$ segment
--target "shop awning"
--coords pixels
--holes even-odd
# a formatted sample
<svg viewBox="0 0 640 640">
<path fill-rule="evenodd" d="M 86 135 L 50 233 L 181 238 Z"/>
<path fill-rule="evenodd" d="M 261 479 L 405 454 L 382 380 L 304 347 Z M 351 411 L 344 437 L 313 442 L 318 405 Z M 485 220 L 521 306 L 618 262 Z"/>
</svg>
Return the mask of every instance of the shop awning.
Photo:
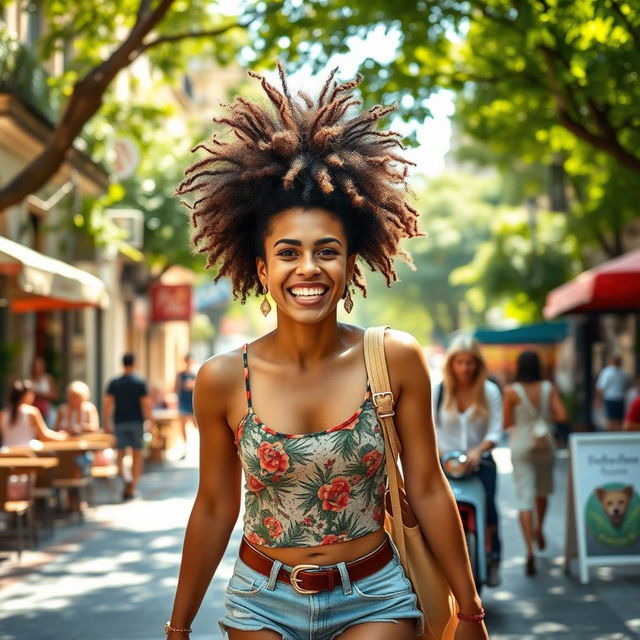
<svg viewBox="0 0 640 640">
<path fill-rule="evenodd" d="M 547 296 L 544 312 L 545 318 L 550 319 L 566 313 L 595 312 L 628 312 L 640 310 L 640 248 L 603 263 L 584 272 L 571 281 L 552 290 Z"/>
<path fill-rule="evenodd" d="M 554 344 L 563 341 L 567 336 L 569 329 L 569 324 L 565 321 L 550 323 L 541 323 L 526 325 L 510 329 L 505 329 L 501 330 L 488 328 L 479 328 L 474 331 L 474 337 L 483 344 Z"/>
<path fill-rule="evenodd" d="M 104 308 L 108 305 L 109 299 L 104 283 L 94 275 L 56 259 L 52 258 L 4 237 L 0 236 L 0 275 L 13 275 L 11 293 L 11 310 L 16 313 L 80 308 L 90 306 Z"/>
</svg>

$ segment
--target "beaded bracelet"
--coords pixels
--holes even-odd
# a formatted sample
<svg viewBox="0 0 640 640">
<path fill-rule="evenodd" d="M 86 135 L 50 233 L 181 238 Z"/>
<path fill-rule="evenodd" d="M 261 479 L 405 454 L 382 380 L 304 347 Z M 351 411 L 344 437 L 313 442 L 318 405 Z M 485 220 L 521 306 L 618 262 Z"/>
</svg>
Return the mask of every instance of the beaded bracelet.
<svg viewBox="0 0 640 640">
<path fill-rule="evenodd" d="M 172 632 L 176 632 L 185 633 L 189 634 L 192 633 L 192 629 L 190 627 L 188 628 L 175 628 L 171 626 L 170 621 L 167 621 L 165 625 L 164 630 L 167 635 Z"/>
<path fill-rule="evenodd" d="M 486 615 L 484 609 L 481 609 L 480 613 L 471 615 L 464 614 L 459 612 L 456 615 L 459 620 L 463 621 L 479 623 L 485 619 Z"/>
</svg>

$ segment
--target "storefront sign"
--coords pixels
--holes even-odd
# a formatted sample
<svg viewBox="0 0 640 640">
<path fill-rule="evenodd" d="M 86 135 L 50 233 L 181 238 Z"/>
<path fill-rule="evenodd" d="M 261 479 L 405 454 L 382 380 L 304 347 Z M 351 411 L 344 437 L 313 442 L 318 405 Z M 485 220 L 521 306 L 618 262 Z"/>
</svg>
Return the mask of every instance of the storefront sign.
<svg viewBox="0 0 640 640">
<path fill-rule="evenodd" d="M 171 285 L 153 284 L 150 289 L 151 305 L 151 322 L 156 323 L 174 321 L 181 321 L 190 322 L 192 314 L 192 289 L 191 285 Z"/>
<path fill-rule="evenodd" d="M 619 433 L 606 433 L 572 434 L 570 441 L 571 460 L 570 495 L 573 505 L 568 514 L 570 521 L 567 531 L 575 533 L 581 582 L 587 583 L 589 566 L 640 564 L 640 433 Z M 572 544 L 569 535 L 567 555 Z"/>
</svg>

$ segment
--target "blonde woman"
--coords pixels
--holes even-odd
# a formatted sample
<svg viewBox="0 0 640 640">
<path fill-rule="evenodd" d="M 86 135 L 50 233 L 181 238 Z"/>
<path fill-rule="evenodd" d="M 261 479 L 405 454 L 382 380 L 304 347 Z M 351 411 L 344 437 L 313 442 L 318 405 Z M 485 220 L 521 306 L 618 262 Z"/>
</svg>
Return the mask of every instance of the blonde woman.
<svg viewBox="0 0 640 640">
<path fill-rule="evenodd" d="M 97 410 L 94 404 L 89 400 L 90 392 L 88 385 L 81 381 L 77 380 L 70 383 L 67 388 L 67 402 L 61 405 L 58 409 L 56 417 L 55 430 L 60 431 L 64 431 L 72 435 L 80 435 L 84 433 L 90 433 L 99 431 L 99 419 Z"/>
<path fill-rule="evenodd" d="M 462 451 L 466 453 L 468 470 L 477 475 L 485 489 L 487 500 L 487 521 L 491 545 L 487 585 L 494 586 L 500 585 L 499 568 L 501 556 L 501 546 L 498 530 L 498 515 L 495 502 L 497 475 L 495 462 L 490 452 L 498 443 L 502 435 L 502 400 L 500 390 L 496 384 L 487 379 L 487 368 L 477 342 L 471 336 L 461 335 L 454 339 L 447 350 L 443 372 L 443 382 L 436 390 L 436 414 L 435 418 L 439 452 L 441 456 L 451 451 Z"/>
</svg>

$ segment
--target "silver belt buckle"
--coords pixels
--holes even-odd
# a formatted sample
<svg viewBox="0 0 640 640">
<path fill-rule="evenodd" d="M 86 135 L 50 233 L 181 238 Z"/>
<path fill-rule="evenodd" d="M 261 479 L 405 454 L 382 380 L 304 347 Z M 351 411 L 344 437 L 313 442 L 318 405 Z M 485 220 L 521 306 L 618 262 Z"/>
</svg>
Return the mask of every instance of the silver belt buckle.
<svg viewBox="0 0 640 640">
<path fill-rule="evenodd" d="M 297 576 L 300 571 L 311 569 L 320 569 L 319 565 L 305 564 L 301 564 L 294 567 L 291 572 L 289 580 L 291 585 L 295 591 L 301 594 L 306 595 L 310 595 L 319 593 L 319 590 L 309 590 L 301 588 L 298 584 L 303 580 L 297 577 Z"/>
</svg>

